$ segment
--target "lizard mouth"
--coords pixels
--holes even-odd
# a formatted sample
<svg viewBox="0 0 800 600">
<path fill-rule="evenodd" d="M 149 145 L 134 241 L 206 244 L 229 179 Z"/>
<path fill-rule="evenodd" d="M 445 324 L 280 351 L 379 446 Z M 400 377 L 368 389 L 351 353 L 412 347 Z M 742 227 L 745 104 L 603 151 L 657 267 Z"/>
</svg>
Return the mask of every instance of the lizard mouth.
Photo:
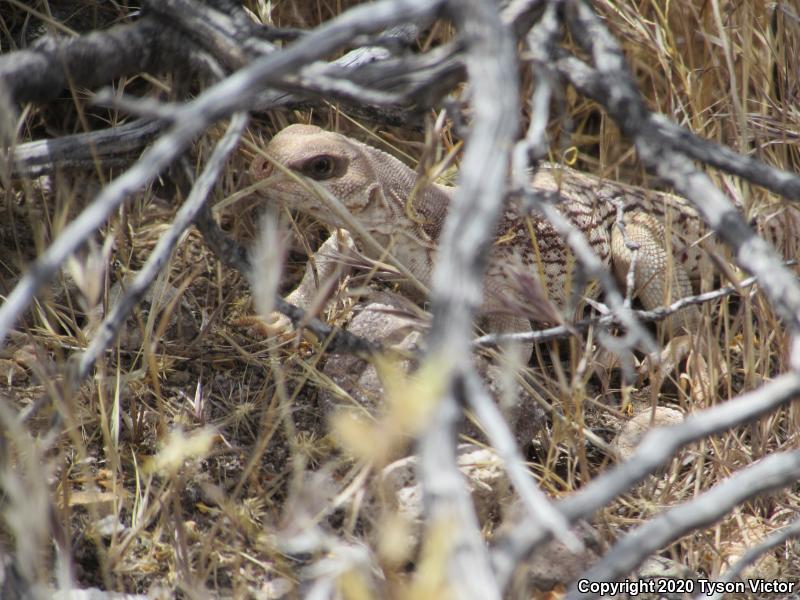
<svg viewBox="0 0 800 600">
<path fill-rule="evenodd" d="M 271 176 L 274 169 L 272 163 L 263 156 L 260 155 L 255 158 L 251 164 L 250 171 L 252 177 L 256 180 L 262 180 Z"/>
</svg>

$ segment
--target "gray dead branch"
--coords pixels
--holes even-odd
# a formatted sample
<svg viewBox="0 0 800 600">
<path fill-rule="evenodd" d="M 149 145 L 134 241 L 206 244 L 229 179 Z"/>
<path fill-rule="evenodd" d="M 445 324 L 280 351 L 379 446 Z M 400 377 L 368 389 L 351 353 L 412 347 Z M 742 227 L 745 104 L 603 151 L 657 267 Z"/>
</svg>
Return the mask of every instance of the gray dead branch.
<svg viewBox="0 0 800 600">
<path fill-rule="evenodd" d="M 406 20 L 423 22 L 435 15 L 438 3 L 399 1 L 356 7 L 339 18 L 325 24 L 282 52 L 264 56 L 220 82 L 212 86 L 182 108 L 180 116 L 170 126 L 166 134 L 159 138 L 132 167 L 105 187 L 86 209 L 68 225 L 42 256 L 36 260 L 0 309 L 0 345 L 21 314 L 26 310 L 39 287 L 50 279 L 65 259 L 81 246 L 106 220 L 111 212 L 124 202 L 130 194 L 142 188 L 186 150 L 195 138 L 218 120 L 238 110 L 247 110 L 258 96 L 259 91 L 305 65 L 349 44 L 355 36 L 372 33 Z"/>
<path fill-rule="evenodd" d="M 800 394 L 800 373 L 790 372 L 751 392 L 746 393 L 717 406 L 691 415 L 682 424 L 652 430 L 641 441 L 633 457 L 596 477 L 580 491 L 558 503 L 559 508 L 571 522 L 590 517 L 595 512 L 670 461 L 681 448 L 707 437 L 755 420 L 798 398 Z M 533 523 L 519 522 L 508 535 L 496 541 L 492 553 L 493 566 L 500 582 L 506 585 L 517 565 L 537 547 L 547 540 L 547 534 Z"/>
<path fill-rule="evenodd" d="M 584 332 L 591 327 L 599 326 L 603 327 L 620 326 L 625 325 L 615 313 L 610 312 L 599 316 L 586 318 L 576 322 L 536 331 L 494 334 L 486 334 L 474 339 L 472 343 L 475 347 L 496 346 L 508 343 L 541 342 L 569 337 Z M 755 277 L 749 277 L 739 282 L 734 286 L 727 286 L 711 291 L 679 299 L 667 306 L 663 306 L 653 310 L 633 310 L 632 314 L 639 322 L 656 322 L 661 321 L 677 313 L 688 306 L 705 304 L 738 293 L 742 295 L 745 289 L 755 285 L 759 279 Z M 755 294 L 755 290 L 750 290 L 749 295 Z"/>
<path fill-rule="evenodd" d="M 623 536 L 599 562 L 580 576 L 590 581 L 616 581 L 634 570 L 649 556 L 688 533 L 713 524 L 739 504 L 763 494 L 795 483 L 800 477 L 800 450 L 775 454 L 764 458 L 736 472 L 727 479 L 709 490 L 682 504 L 669 508 Z M 597 597 L 595 594 L 572 590 L 567 596 L 568 600 Z"/>
<path fill-rule="evenodd" d="M 88 376 L 91 369 L 100 357 L 116 338 L 120 328 L 128 315 L 141 300 L 166 263 L 184 232 L 191 226 L 206 203 L 210 193 L 225 165 L 226 161 L 235 148 L 244 132 L 247 122 L 247 113 L 238 113 L 233 116 L 227 132 L 223 136 L 209 159 L 204 170 L 198 178 L 187 198 L 177 213 L 169 230 L 162 235 L 155 248 L 122 297 L 118 299 L 111 311 L 103 320 L 90 344 L 80 357 L 77 377 L 79 381 Z"/>
<path fill-rule="evenodd" d="M 467 70 L 472 83 L 473 124 L 460 172 L 458 197 L 446 220 L 432 277 L 431 296 L 432 325 L 428 338 L 427 360 L 441 368 L 445 391 L 433 418 L 419 439 L 419 477 L 424 495 L 426 522 L 429 533 L 444 526 L 451 528 L 453 538 L 447 556 L 448 579 L 456 597 L 481 599 L 501 598 L 501 591 L 489 566 L 487 550 L 481 537 L 471 498 L 457 467 L 456 448 L 456 428 L 460 413 L 459 396 L 470 393 L 464 378 L 471 365 L 469 340 L 472 323 L 481 300 L 486 256 L 502 206 L 504 183 L 511 147 L 518 128 L 518 113 L 515 54 L 508 33 L 491 6 L 478 0 L 449 3 L 449 9 L 467 49 Z M 508 92 L 498 97 L 494 91 L 505 86 Z"/>
<path fill-rule="evenodd" d="M 758 559 L 774 549 L 782 545 L 789 539 L 800 537 L 800 519 L 796 519 L 788 525 L 771 533 L 764 541 L 748 549 L 741 558 L 716 580 L 723 583 L 735 581 L 747 567 L 755 563 Z M 722 592 L 716 592 L 713 596 L 704 595 L 711 600 L 720 600 L 723 596 Z"/>
<path fill-rule="evenodd" d="M 732 151 L 714 153 L 710 143 L 702 145 L 702 152 L 687 153 L 687 144 L 676 144 L 675 129 L 665 127 L 663 117 L 656 120 L 639 93 L 618 43 L 586 3 L 575 0 L 567 3 L 568 25 L 577 42 L 592 56 L 593 65 L 588 76 L 580 78 L 572 73 L 586 75 L 574 57 L 567 59 L 559 72 L 579 89 L 599 102 L 609 113 L 622 130 L 635 144 L 641 160 L 680 194 L 692 202 L 708 224 L 734 251 L 737 264 L 759 277 L 764 291 L 789 326 L 796 331 L 800 328 L 800 286 L 775 251 L 746 224 L 742 216 L 708 177 L 694 166 L 693 159 L 708 160 L 711 155 L 717 156 L 714 163 L 742 175 L 759 176 L 759 183 L 791 199 L 800 198 L 800 176 L 766 168 L 743 168 L 742 162 L 727 160 Z M 793 357 L 795 367 L 800 369 L 800 352 Z"/>
</svg>

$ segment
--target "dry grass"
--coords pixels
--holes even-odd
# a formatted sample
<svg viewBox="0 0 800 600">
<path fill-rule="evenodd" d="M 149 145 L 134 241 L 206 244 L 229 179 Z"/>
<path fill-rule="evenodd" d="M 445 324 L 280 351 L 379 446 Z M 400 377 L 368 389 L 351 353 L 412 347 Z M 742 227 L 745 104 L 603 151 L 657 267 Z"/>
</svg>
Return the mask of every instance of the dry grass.
<svg viewBox="0 0 800 600">
<path fill-rule="evenodd" d="M 323 558 L 318 554 L 290 556 L 276 544 L 277 535 L 312 521 L 342 540 L 367 540 L 387 578 L 380 584 L 390 596 L 436 594 L 436 583 L 408 573 L 391 548 L 391 519 L 366 517 L 362 496 L 367 490 L 381 507 L 381 494 L 374 473 L 346 458 L 331 440 L 318 403 L 319 389 L 329 384 L 320 371 L 327 357 L 317 343 L 263 337 L 251 324 L 252 310 L 247 283 L 212 257 L 195 230 L 184 238 L 147 301 L 128 320 L 121 337 L 90 379 L 75 392 L 65 384 L 71 355 L 84 346 L 119 284 L 138 270 L 177 208 L 174 190 L 158 182 L 132 199 L 97 236 L 96 245 L 43 291 L 0 356 L 1 416 L 5 436 L 0 447 L 1 552 L 17 554 L 33 580 L 49 581 L 56 565 L 50 538 L 63 539 L 72 549 L 80 585 L 157 595 L 271 597 L 285 584 L 293 590 L 305 567 Z M 701 135 L 795 172 L 800 171 L 800 20 L 791 3 L 626 1 L 595 3 L 625 50 L 650 105 Z M 580 365 L 587 346 L 574 342 L 537 348 L 538 364 L 526 373 L 530 393 L 553 412 L 528 456 L 542 488 L 555 496 L 566 495 L 604 467 L 610 458 L 584 435 L 584 426 L 609 442 L 626 420 L 616 375 L 605 386 Z M 766 454 L 799 446 L 800 415 L 796 406 L 689 448 L 661 476 L 641 485 L 598 516 L 595 525 L 607 542 L 666 506 L 683 502 Z M 762 296 L 727 298 L 703 307 L 704 332 L 712 365 L 728 364 L 713 402 L 723 402 L 785 370 L 787 335 Z M 99 171 L 17 183 L 3 192 L 0 223 L 0 284 L 7 295 L 23 268 L 92 197 L 91 191 L 118 173 Z M 567 89 L 552 121 L 554 160 L 574 160 L 579 168 L 620 180 L 650 186 L 629 145 L 596 106 Z M 711 576 L 722 572 L 738 547 L 788 523 L 800 506 L 796 488 L 746 504 L 713 527 L 690 535 L 663 551 L 695 572 Z M 289 122 L 308 120 L 355 135 L 416 162 L 422 153 L 422 136 L 357 122 L 334 106 L 322 114 L 264 114 L 253 124 L 252 139 L 258 143 Z M 19 141 L 62 135 L 117 122 L 116 114 L 75 110 L 81 90 L 47 106 L 27 109 Z M 250 10 L 283 26 L 312 27 L 347 8 L 349 2 L 252 2 Z M 295 214 L 285 274 L 286 289 L 298 279 L 307 250 L 318 244 L 322 228 Z M 776 211 L 778 199 L 731 176 L 711 175 L 751 216 Z M 225 209 L 222 226 L 239 240 L 252 239 L 260 208 L 253 200 Z M 791 541 L 760 567 L 764 576 L 800 579 L 800 550 Z M 244 174 L 252 152 L 244 144 L 213 194 L 220 203 L 247 184 Z M 691 411 L 694 407 L 679 383 L 667 386 L 658 403 Z M 19 26 L 24 10 L 4 8 L 0 45 L 14 48 L 8 29 Z M 353 302 L 344 293 L 326 317 L 335 325 L 346 325 Z M 356 598 L 363 579 L 352 573 L 340 581 L 343 590 Z M 201 166 L 216 136 L 212 133 L 194 147 Z M 122 87 L 140 93 L 151 85 L 135 77 Z M 436 552 L 427 546 L 419 564 L 435 564 Z M 423 47 L 449 34 L 446 27 L 438 27 Z M 650 396 L 633 394 L 636 408 L 650 406 Z M 446 128 L 441 139 L 446 151 L 454 141 Z M 497 515 L 484 526 L 489 538 L 497 524 Z M 18 414 L 39 407 L 20 424 Z M 798 255 L 793 239 L 787 255 Z M 108 239 L 110 255 L 101 252 Z"/>
</svg>

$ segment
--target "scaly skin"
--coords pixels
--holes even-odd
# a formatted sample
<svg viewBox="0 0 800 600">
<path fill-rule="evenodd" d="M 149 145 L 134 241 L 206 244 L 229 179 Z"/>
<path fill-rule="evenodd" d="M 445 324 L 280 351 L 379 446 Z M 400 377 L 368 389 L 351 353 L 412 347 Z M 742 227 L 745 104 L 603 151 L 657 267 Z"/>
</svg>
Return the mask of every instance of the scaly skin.
<svg viewBox="0 0 800 600">
<path fill-rule="evenodd" d="M 347 137 L 312 126 L 292 125 L 279 132 L 268 144 L 266 153 L 295 173 L 314 179 L 336 197 L 382 246 L 390 250 L 425 286 L 429 285 L 439 234 L 455 189 L 431 183 L 416 191 L 410 203 L 419 176 L 393 156 Z M 616 207 L 611 201 L 620 197 L 626 204 L 626 229 L 628 237 L 640 244 L 636 284 L 637 296 L 648 309 L 691 293 L 690 280 L 698 280 L 704 252 L 690 243 L 706 233 L 700 218 L 682 199 L 664 193 L 650 192 L 592 177 L 564 167 L 547 166 L 539 170 L 532 185 L 542 191 L 560 192 L 562 202 L 559 208 L 587 238 L 597 254 L 612 267 L 623 286 L 630 258 L 616 224 Z M 575 273 L 566 242 L 546 220 L 534 214 L 522 214 L 510 205 L 499 223 L 497 241 L 492 250 L 486 280 L 487 297 L 482 312 L 486 314 L 498 311 L 501 298 L 520 294 L 507 267 L 528 269 L 539 275 L 549 298 L 558 308 L 566 308 Z M 267 160 L 260 156 L 253 162 L 252 175 L 263 182 L 262 191 L 292 208 L 305 212 L 331 227 L 348 229 L 348 225 L 299 181 L 274 168 Z M 672 220 L 670 245 L 677 285 L 667 285 L 664 215 Z M 381 258 L 355 231 L 350 231 L 363 250 L 373 258 Z M 545 316 L 533 319 L 543 324 L 553 322 Z M 534 231 L 536 244 L 532 243 L 529 233 Z"/>
<path fill-rule="evenodd" d="M 262 192 L 292 208 L 308 213 L 330 227 L 348 229 L 364 253 L 377 260 L 385 258 L 303 182 L 313 180 L 335 197 L 383 249 L 388 249 L 425 286 L 429 285 L 440 232 L 455 188 L 420 181 L 417 174 L 393 156 L 345 136 L 308 125 L 291 125 L 274 136 L 264 151 L 292 174 L 275 167 L 263 157 L 256 158 L 250 171 L 255 179 L 263 181 Z M 595 252 L 612 269 L 623 290 L 632 257 L 617 223 L 616 199 L 624 204 L 625 236 L 640 246 L 634 278 L 634 294 L 646 309 L 653 309 L 691 294 L 701 281 L 714 271 L 708 252 L 722 253 L 693 208 L 677 196 L 616 183 L 556 165 L 546 165 L 538 170 L 532 184 L 535 189 L 560 195 L 559 209 L 587 238 Z M 579 283 L 578 269 L 566 243 L 547 220 L 535 214 L 522 213 L 511 203 L 503 214 L 489 259 L 481 312 L 492 331 L 530 330 L 530 320 L 544 325 L 553 323 L 579 298 L 596 290 Z M 785 239 L 798 239 L 800 218 L 795 211 L 762 225 L 767 238 L 781 248 Z M 700 310 L 692 306 L 664 324 L 668 339 L 697 330 Z M 419 299 L 419 290 L 411 286 L 406 290 Z"/>
</svg>

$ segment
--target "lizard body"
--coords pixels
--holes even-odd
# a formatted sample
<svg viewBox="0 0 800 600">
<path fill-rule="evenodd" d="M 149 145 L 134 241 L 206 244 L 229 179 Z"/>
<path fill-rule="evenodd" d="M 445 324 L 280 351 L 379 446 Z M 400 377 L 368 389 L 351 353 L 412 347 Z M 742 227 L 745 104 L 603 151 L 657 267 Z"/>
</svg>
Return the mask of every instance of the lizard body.
<svg viewBox="0 0 800 600">
<path fill-rule="evenodd" d="M 273 136 L 262 156 L 255 157 L 250 174 L 262 183 L 261 189 L 271 198 L 313 216 L 330 227 L 347 229 L 368 257 L 383 260 L 387 250 L 417 279 L 417 286 L 407 285 L 403 289 L 418 300 L 424 300 L 422 292 L 430 283 L 439 236 L 450 204 L 455 200 L 455 188 L 421 180 L 417 173 L 389 154 L 345 136 L 308 125 L 291 125 Z M 692 294 L 707 276 L 713 279 L 714 263 L 710 257 L 725 252 L 716 242 L 695 210 L 679 196 L 617 183 L 557 165 L 545 165 L 536 172 L 531 186 L 537 191 L 557 195 L 559 210 L 587 239 L 597 255 L 611 268 L 624 291 L 632 256 L 625 239 L 639 245 L 632 291 L 648 311 Z M 522 210 L 513 202 L 508 204 L 498 224 L 497 235 L 489 256 L 481 312 L 485 328 L 493 332 L 530 331 L 532 321 L 547 325 L 564 319 L 564 313 L 576 299 L 596 293 L 596 287 L 582 282 L 566 241 L 544 217 Z M 762 234 L 791 257 L 797 254 L 796 240 L 800 239 L 800 216 L 791 208 L 759 223 Z M 688 334 L 697 333 L 701 312 L 693 305 L 662 323 L 667 339 L 676 341 L 679 336 L 685 352 Z M 317 183 L 342 205 L 362 229 L 357 230 L 309 181 Z M 617 202 L 623 205 L 625 233 L 617 226 Z M 376 244 L 366 243 L 364 236 L 371 236 Z"/>
</svg>

